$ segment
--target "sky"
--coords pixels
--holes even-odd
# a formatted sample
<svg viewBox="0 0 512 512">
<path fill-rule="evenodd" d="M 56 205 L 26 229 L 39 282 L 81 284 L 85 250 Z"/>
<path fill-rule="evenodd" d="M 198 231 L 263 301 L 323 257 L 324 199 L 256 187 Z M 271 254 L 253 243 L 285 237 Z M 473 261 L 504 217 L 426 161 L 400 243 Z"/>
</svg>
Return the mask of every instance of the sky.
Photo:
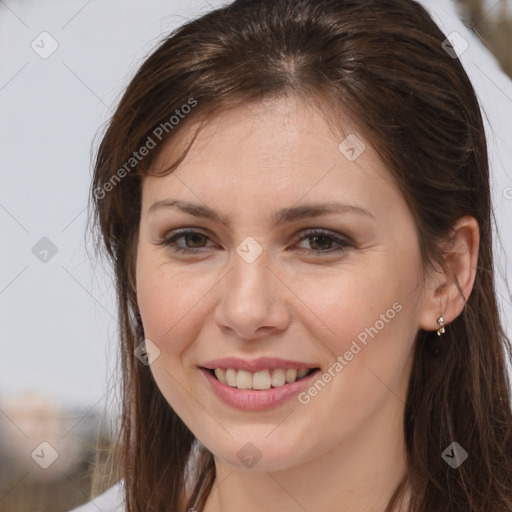
<svg viewBox="0 0 512 512">
<path fill-rule="evenodd" d="M 2 241 L 0 273 L 0 340 L 3 356 L 0 360 L 0 405 L 19 399 L 21 393 L 35 391 L 63 407 L 102 407 L 108 388 L 115 382 L 116 310 L 110 271 L 90 257 L 86 236 L 87 200 L 91 175 L 91 155 L 105 122 L 134 72 L 161 37 L 188 19 L 223 3 L 213 0 L 189 1 L 79 0 L 34 2 L 7 0 L 0 3 L 0 135 L 1 145 L 0 230 Z M 511 334 L 512 307 L 505 283 L 512 261 L 512 235 L 508 219 L 512 219 L 512 81 L 503 74 L 487 50 L 456 18 L 454 6 L 447 0 L 422 1 L 447 35 L 456 31 L 462 61 L 475 86 L 485 114 L 491 161 L 494 209 L 503 248 L 498 247 L 497 273 L 499 298 L 507 330 Z"/>
</svg>

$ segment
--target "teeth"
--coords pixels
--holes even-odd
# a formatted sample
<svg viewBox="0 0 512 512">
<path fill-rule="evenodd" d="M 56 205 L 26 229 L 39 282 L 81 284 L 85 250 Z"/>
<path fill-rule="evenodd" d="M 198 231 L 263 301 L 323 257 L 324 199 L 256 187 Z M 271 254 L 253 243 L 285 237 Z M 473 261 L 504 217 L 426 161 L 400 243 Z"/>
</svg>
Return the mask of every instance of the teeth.
<svg viewBox="0 0 512 512">
<path fill-rule="evenodd" d="M 256 372 L 252 375 L 252 389 L 265 390 L 271 388 L 271 378 L 270 374 L 268 370 L 265 370 Z"/>
<path fill-rule="evenodd" d="M 252 375 L 249 371 L 239 370 L 237 374 L 236 381 L 236 387 L 239 389 L 250 389 L 252 386 Z"/>
<path fill-rule="evenodd" d="M 233 387 L 237 387 L 236 379 L 237 377 L 237 371 L 233 369 L 227 369 L 226 372 L 226 381 L 227 385 Z"/>
<path fill-rule="evenodd" d="M 310 369 L 304 368 L 298 370 L 294 369 L 285 369 L 279 368 L 272 370 L 262 370 L 254 373 L 244 370 L 216 368 L 214 374 L 220 382 L 231 387 L 235 387 L 239 389 L 245 389 L 266 390 L 272 387 L 278 387 L 295 381 L 304 377 L 309 373 Z"/>
<path fill-rule="evenodd" d="M 218 368 L 214 370 L 215 375 L 220 382 L 224 384 L 227 384 L 226 377 L 226 372 L 225 370 L 221 368 Z"/>
<path fill-rule="evenodd" d="M 286 372 L 285 376 L 287 384 L 295 381 L 297 377 L 297 370 L 295 369 L 287 369 Z"/>
<path fill-rule="evenodd" d="M 284 385 L 286 381 L 285 377 L 286 371 L 283 369 L 275 369 L 272 373 L 272 377 L 271 382 L 272 386 L 276 387 Z"/>
<path fill-rule="evenodd" d="M 302 378 L 307 375 L 307 374 L 309 370 L 306 368 L 302 368 L 297 371 L 297 376 L 298 378 Z"/>
</svg>

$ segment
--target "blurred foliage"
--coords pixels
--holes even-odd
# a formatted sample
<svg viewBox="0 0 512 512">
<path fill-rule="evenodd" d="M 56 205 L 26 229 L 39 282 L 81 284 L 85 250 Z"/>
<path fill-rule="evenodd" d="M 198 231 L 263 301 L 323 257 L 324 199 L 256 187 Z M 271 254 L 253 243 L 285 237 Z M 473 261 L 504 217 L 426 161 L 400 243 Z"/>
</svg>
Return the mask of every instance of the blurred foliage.
<svg viewBox="0 0 512 512">
<path fill-rule="evenodd" d="M 460 16 L 468 27 L 473 30 L 482 41 L 496 57 L 505 73 L 512 78 L 512 0 L 457 0 Z"/>
</svg>

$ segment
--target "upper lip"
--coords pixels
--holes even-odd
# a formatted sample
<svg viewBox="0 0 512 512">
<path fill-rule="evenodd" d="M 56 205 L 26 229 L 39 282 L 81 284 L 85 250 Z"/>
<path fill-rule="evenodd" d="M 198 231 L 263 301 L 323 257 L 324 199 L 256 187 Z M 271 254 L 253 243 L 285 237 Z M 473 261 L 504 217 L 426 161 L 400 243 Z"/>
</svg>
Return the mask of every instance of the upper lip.
<svg viewBox="0 0 512 512">
<path fill-rule="evenodd" d="M 320 367 L 319 365 L 302 362 L 271 357 L 261 357 L 253 360 L 249 360 L 238 357 L 227 357 L 209 361 L 199 366 L 212 370 L 218 368 L 245 370 L 251 372 L 255 372 L 263 370 L 270 370 L 278 368 L 289 369 L 297 369 L 306 368 L 311 369 Z"/>
</svg>

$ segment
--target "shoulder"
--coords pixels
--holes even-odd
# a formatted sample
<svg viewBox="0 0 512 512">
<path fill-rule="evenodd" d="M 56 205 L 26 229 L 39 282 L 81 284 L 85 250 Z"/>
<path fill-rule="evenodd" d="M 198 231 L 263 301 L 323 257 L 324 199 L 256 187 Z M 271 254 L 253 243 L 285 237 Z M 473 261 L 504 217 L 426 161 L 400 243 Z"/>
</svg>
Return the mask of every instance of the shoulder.
<svg viewBox="0 0 512 512">
<path fill-rule="evenodd" d="M 94 498 L 90 501 L 74 509 L 69 512 L 98 512 L 99 509 L 103 512 L 125 512 L 123 492 L 123 483 L 119 482 L 100 495 Z"/>
</svg>

